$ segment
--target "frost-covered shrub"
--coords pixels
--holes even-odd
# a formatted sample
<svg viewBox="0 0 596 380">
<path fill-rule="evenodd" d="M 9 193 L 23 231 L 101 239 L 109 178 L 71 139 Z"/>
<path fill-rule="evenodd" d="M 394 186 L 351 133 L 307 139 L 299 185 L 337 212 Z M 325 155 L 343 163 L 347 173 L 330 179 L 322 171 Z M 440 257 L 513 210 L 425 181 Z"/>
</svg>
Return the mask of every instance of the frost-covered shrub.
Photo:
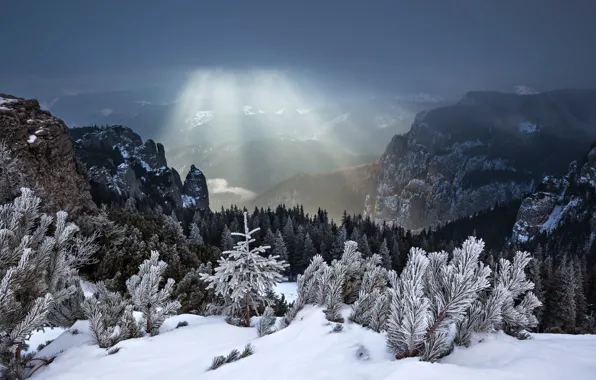
<svg viewBox="0 0 596 380">
<path fill-rule="evenodd" d="M 171 294 L 174 284 L 174 279 L 168 279 L 162 289 L 159 289 L 163 274 L 167 266 L 165 262 L 159 260 L 159 253 L 152 250 L 150 259 L 146 260 L 140 265 L 138 274 L 133 276 L 127 280 L 126 285 L 134 306 L 139 311 L 143 314 L 145 330 L 149 334 L 154 335 L 158 333 L 159 328 L 167 317 L 176 313 L 180 307 L 179 301 L 171 301 Z"/>
<path fill-rule="evenodd" d="M 455 344 L 468 344 L 472 332 L 484 332 L 500 328 L 518 333 L 535 325 L 536 321 L 531 311 L 541 303 L 529 291 L 534 285 L 525 278 L 524 269 L 530 260 L 527 253 L 517 252 L 512 265 L 508 260 L 501 260 L 494 281 L 494 287 L 490 289 L 490 269 L 478 261 L 484 246 L 484 242 L 471 237 L 464 242 L 461 248 L 454 249 L 451 260 L 446 252 L 427 253 L 418 248 L 412 248 L 406 265 L 400 277 L 393 271 L 388 272 L 390 287 L 386 295 L 389 306 L 388 318 L 385 322 L 388 345 L 397 358 L 417 356 L 426 361 L 436 361 L 450 352 Z M 383 315 L 382 307 L 377 305 L 376 315 Z"/>
<path fill-rule="evenodd" d="M 82 303 L 85 316 L 89 322 L 90 330 L 95 344 L 102 348 L 108 348 L 123 340 L 141 336 L 141 329 L 133 315 L 132 306 L 127 304 L 122 295 L 116 292 L 112 292 L 107 289 L 104 283 L 97 283 L 97 291 Z"/>
<path fill-rule="evenodd" d="M 177 324 L 176 329 L 178 329 L 179 328 L 188 326 L 188 322 L 186 321 L 181 321 Z"/>
<path fill-rule="evenodd" d="M 0 205 L 0 353 L 5 369 L 0 369 L 3 377 L 25 378 L 36 369 L 27 368 L 28 363 L 21 355 L 21 348 L 32 332 L 46 326 L 57 326 L 68 327 L 82 315 L 80 304 L 83 298 L 77 268 L 92 261 L 96 248 L 91 238 L 80 237 L 77 225 L 67 222 L 67 212 L 60 211 L 53 217 L 39 212 L 40 200 L 30 189 L 23 188 L 20 195 L 11 203 Z"/>
<path fill-rule="evenodd" d="M 270 334 L 274 332 L 273 326 L 275 325 L 276 319 L 274 315 L 273 309 L 271 307 L 267 306 L 264 311 L 258 322 L 257 326 L 257 330 L 259 337 L 262 337 Z"/>
<path fill-rule="evenodd" d="M 222 365 L 230 363 L 247 357 L 253 354 L 254 350 L 251 344 L 249 342 L 245 347 L 241 353 L 236 349 L 234 349 L 226 356 L 221 355 L 217 356 L 212 359 L 212 363 L 208 370 L 214 370 L 222 366 Z"/>
<path fill-rule="evenodd" d="M 305 304 L 313 303 L 326 306 L 325 313 L 328 320 L 333 321 L 344 321 L 339 314 L 340 307 L 344 304 L 353 304 L 353 310 L 349 318 L 364 325 L 368 325 L 375 295 L 374 291 L 378 292 L 386 286 L 387 280 L 386 270 L 381 267 L 382 260 L 380 256 L 375 254 L 365 260 L 358 250 L 357 242 L 352 241 L 345 241 L 343 254 L 339 260 L 335 260 L 328 266 L 320 255 L 315 256 L 303 274 L 298 276 L 298 282 L 297 286 L 298 296 L 293 307 L 286 315 L 285 320 L 288 324 Z"/>
<path fill-rule="evenodd" d="M 531 291 L 535 285 L 525 277 L 525 269 L 531 260 L 528 252 L 517 252 L 512 262 L 504 259 L 500 259 L 494 278 L 494 284 L 490 291 L 483 292 L 480 297 L 467 312 L 466 316 L 458 325 L 456 340 L 456 344 L 467 346 L 470 342 L 471 334 L 475 332 L 484 332 L 501 329 L 512 335 L 528 338 L 523 332 L 536 326 L 538 321 L 532 312 L 542 304 Z"/>
</svg>

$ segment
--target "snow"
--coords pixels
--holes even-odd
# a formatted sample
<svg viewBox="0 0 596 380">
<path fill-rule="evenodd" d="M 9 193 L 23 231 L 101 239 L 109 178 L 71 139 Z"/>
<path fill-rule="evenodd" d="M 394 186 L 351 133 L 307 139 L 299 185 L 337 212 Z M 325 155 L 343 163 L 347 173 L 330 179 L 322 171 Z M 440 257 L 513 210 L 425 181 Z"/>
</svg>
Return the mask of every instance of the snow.
<svg viewBox="0 0 596 380">
<path fill-rule="evenodd" d="M 282 115 L 285 109 L 283 108 L 275 112 L 275 114 L 280 115 Z"/>
<path fill-rule="evenodd" d="M 16 99 L 11 99 L 0 97 L 0 105 L 7 103 L 17 102 L 16 101 L 18 100 Z"/>
<path fill-rule="evenodd" d="M 287 302 L 290 303 L 294 301 L 297 297 L 297 283 L 295 282 L 282 282 L 277 284 L 277 285 L 274 289 L 275 293 L 276 293 L 281 296 L 282 294 L 284 295 Z"/>
<path fill-rule="evenodd" d="M 195 116 L 188 120 L 187 121 L 190 125 L 191 129 L 202 125 L 212 120 L 213 119 L 215 114 L 213 110 L 200 110 L 195 113 Z"/>
<path fill-rule="evenodd" d="M 528 121 L 527 121 L 520 123 L 518 126 L 519 131 L 525 133 L 529 134 L 537 132 L 539 128 L 537 124 L 532 123 Z"/>
<path fill-rule="evenodd" d="M 60 336 L 66 329 L 57 327 L 58 328 L 46 328 L 42 330 L 36 331 L 32 334 L 30 338 L 25 342 L 29 346 L 28 350 L 24 350 L 24 352 L 36 352 L 40 344 L 44 344 L 48 341 L 53 340 Z"/>
<path fill-rule="evenodd" d="M 243 108 L 245 115 L 255 115 L 256 113 L 252 111 L 252 106 L 245 105 Z"/>
<path fill-rule="evenodd" d="M 559 205 L 558 205 L 553 208 L 553 209 L 548 219 L 543 225 L 541 229 L 542 232 L 547 231 L 547 232 L 551 232 L 555 229 L 559 222 L 561 218 L 562 214 L 561 209 L 563 208 Z"/>
<path fill-rule="evenodd" d="M 81 283 L 81 287 L 85 297 L 87 298 L 92 296 L 97 290 L 97 285 L 93 283 L 85 280 L 81 280 L 80 283 Z"/>
<path fill-rule="evenodd" d="M 37 137 L 38 136 L 32 135 L 30 135 L 27 141 L 30 144 L 34 143 L 36 141 Z"/>
<path fill-rule="evenodd" d="M 195 204 L 196 206 L 196 199 L 188 195 L 184 194 L 182 194 L 183 207 L 186 208 L 193 207 Z"/>
<path fill-rule="evenodd" d="M 539 92 L 532 88 L 528 86 L 522 85 L 517 85 L 519 86 L 515 86 L 515 93 L 519 95 L 534 95 L 539 93 Z"/>
<path fill-rule="evenodd" d="M 232 379 L 255 380 L 336 379 L 433 380 L 504 380 L 525 379 L 558 380 L 562 379 L 591 380 L 596 372 L 596 336 L 578 336 L 546 334 L 535 334 L 533 339 L 521 341 L 500 333 L 484 337 L 484 341 L 469 348 L 458 348 L 439 363 L 420 362 L 415 358 L 393 361 L 386 349 L 384 336 L 352 323 L 345 323 L 343 332 L 331 333 L 332 326 L 325 320 L 322 308 L 307 306 L 287 328 L 259 339 L 255 329 L 232 326 L 226 323 L 223 317 L 182 315 L 171 318 L 164 323 L 158 336 L 128 340 L 118 344 L 119 352 L 108 356 L 107 351 L 91 344 L 87 321 L 79 321 L 72 328 L 82 333 L 74 335 L 68 330 L 40 352 L 40 357 L 58 355 L 52 364 L 39 370 L 31 379 L 56 380 L 91 380 Z M 254 355 L 211 371 L 206 371 L 215 355 L 227 355 L 233 348 L 241 350 L 248 342 L 254 346 Z M 368 360 L 357 359 L 356 354 L 361 344 L 370 352 Z M 186 321 L 190 326 L 174 329 L 179 321 Z M 346 316 L 350 310 L 342 310 Z"/>
</svg>

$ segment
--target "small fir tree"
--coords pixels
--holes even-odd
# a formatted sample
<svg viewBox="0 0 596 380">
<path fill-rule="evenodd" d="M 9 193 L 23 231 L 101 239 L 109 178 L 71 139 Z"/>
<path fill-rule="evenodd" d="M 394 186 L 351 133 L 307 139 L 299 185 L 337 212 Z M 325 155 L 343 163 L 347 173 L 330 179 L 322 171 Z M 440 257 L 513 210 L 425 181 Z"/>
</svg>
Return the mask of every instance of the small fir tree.
<svg viewBox="0 0 596 380">
<path fill-rule="evenodd" d="M 271 301 L 266 298 L 266 292 L 282 279 L 281 273 L 287 265 L 276 256 L 263 257 L 261 254 L 271 247 L 262 246 L 251 249 L 250 245 L 255 240 L 250 236 L 259 230 L 259 227 L 249 232 L 248 227 L 247 213 L 244 212 L 244 233 L 233 233 L 245 239 L 239 241 L 232 251 L 224 252 L 224 257 L 219 260 L 214 275 L 202 274 L 201 278 L 209 283 L 207 289 L 214 289 L 216 294 L 224 299 L 224 313 L 231 316 L 242 314 L 243 322 L 246 327 L 250 326 L 251 313 L 257 311 L 262 305 L 266 305 Z"/>
</svg>

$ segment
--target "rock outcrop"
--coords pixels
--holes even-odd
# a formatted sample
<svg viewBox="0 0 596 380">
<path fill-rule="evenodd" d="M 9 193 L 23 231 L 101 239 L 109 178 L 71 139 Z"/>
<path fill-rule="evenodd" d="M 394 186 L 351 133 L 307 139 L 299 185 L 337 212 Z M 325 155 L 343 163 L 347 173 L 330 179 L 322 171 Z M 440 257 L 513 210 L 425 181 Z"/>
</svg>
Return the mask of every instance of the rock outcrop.
<svg viewBox="0 0 596 380">
<path fill-rule="evenodd" d="M 202 209 L 208 209 L 208 192 L 205 177 L 194 165 L 183 183 L 177 170 L 168 167 L 163 145 L 149 139 L 143 142 L 141 138 L 129 128 L 121 126 L 93 127 L 74 128 L 69 131 L 74 144 L 76 154 L 87 167 L 95 200 L 100 203 L 131 197 L 170 209 L 174 207 L 188 207 Z"/>
<path fill-rule="evenodd" d="M 376 193 L 367 198 L 364 211 L 378 221 L 388 221 L 412 230 L 435 226 L 489 208 L 495 204 L 521 198 L 532 191 L 545 175 L 560 175 L 565 173 L 570 162 L 578 158 L 596 137 L 596 91 L 567 90 L 530 95 L 522 95 L 481 92 L 468 93 L 457 105 L 439 108 L 418 114 L 409 132 L 404 135 L 394 136 L 381 159 Z"/>
<path fill-rule="evenodd" d="M 200 170 L 193 165 L 192 164 L 190 170 L 186 177 L 182 190 L 182 199 L 185 207 L 196 207 L 200 209 L 207 209 L 209 206 L 209 201 L 206 178 Z"/>
<path fill-rule="evenodd" d="M 35 100 L 27 100 L 7 95 L 0 94 L 0 140 L 6 144 L 11 153 L 11 157 L 17 160 L 18 170 L 21 175 L 20 185 L 32 188 L 42 198 L 44 211 L 52 213 L 63 209 L 73 216 L 98 210 L 90 195 L 90 188 L 85 169 L 76 159 L 72 144 L 69 138 L 68 129 L 63 121 L 53 116 L 50 112 L 41 110 L 39 103 Z"/>
<path fill-rule="evenodd" d="M 575 161 L 570 164 L 568 172 L 562 176 L 546 176 L 534 193 L 523 199 L 517 217 L 513 230 L 512 238 L 514 242 L 523 243 L 531 240 L 541 233 L 551 233 L 563 222 L 570 219 L 579 220 L 587 216 L 596 218 L 596 206 L 594 202 L 596 190 L 596 148 L 592 148 L 579 166 Z M 594 224 L 592 229 L 596 228 Z"/>
</svg>

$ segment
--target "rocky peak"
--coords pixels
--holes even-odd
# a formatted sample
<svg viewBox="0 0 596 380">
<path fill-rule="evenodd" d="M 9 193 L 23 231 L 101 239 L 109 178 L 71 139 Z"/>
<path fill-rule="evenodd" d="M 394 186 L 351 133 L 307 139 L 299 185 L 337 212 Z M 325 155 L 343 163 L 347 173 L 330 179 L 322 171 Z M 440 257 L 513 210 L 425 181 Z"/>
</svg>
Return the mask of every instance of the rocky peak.
<svg viewBox="0 0 596 380">
<path fill-rule="evenodd" d="M 13 158 L 17 160 L 22 178 L 22 186 L 33 188 L 42 199 L 44 209 L 49 212 L 64 210 L 75 216 L 81 213 L 95 211 L 96 207 L 91 198 L 89 185 L 84 167 L 77 161 L 68 133 L 68 129 L 62 120 L 55 117 L 49 112 L 42 110 L 36 100 L 27 100 L 8 95 L 0 94 L 0 139 L 7 144 Z"/>
<path fill-rule="evenodd" d="M 209 200 L 208 196 L 206 179 L 203 173 L 192 164 L 190 170 L 185 179 L 182 192 L 183 203 L 186 205 L 188 203 L 200 209 L 208 208 Z"/>
<path fill-rule="evenodd" d="M 110 127 L 92 127 L 74 128 L 70 132 L 77 154 L 88 168 L 94 195 L 97 201 L 124 199 L 130 197 L 147 200 L 151 203 L 160 205 L 167 208 L 178 207 L 196 207 L 202 209 L 208 208 L 208 197 L 206 181 L 202 176 L 202 182 L 195 178 L 192 170 L 187 177 L 192 181 L 188 186 L 195 191 L 184 193 L 184 186 L 177 171 L 168 167 L 163 145 L 149 139 L 143 142 L 140 136 L 127 127 L 119 126 Z"/>
<path fill-rule="evenodd" d="M 521 198 L 532 191 L 545 175 L 558 176 L 566 172 L 569 161 L 579 158 L 577 153 L 587 150 L 587 142 L 596 138 L 596 91 L 578 91 L 570 90 L 528 95 L 504 94 L 493 92 L 470 92 L 457 104 L 418 113 L 409 132 L 404 135 L 394 136 L 381 159 L 376 193 L 367 199 L 365 210 L 377 220 L 396 223 L 408 229 L 416 230 L 441 224 L 491 207 L 495 204 Z"/>
</svg>

